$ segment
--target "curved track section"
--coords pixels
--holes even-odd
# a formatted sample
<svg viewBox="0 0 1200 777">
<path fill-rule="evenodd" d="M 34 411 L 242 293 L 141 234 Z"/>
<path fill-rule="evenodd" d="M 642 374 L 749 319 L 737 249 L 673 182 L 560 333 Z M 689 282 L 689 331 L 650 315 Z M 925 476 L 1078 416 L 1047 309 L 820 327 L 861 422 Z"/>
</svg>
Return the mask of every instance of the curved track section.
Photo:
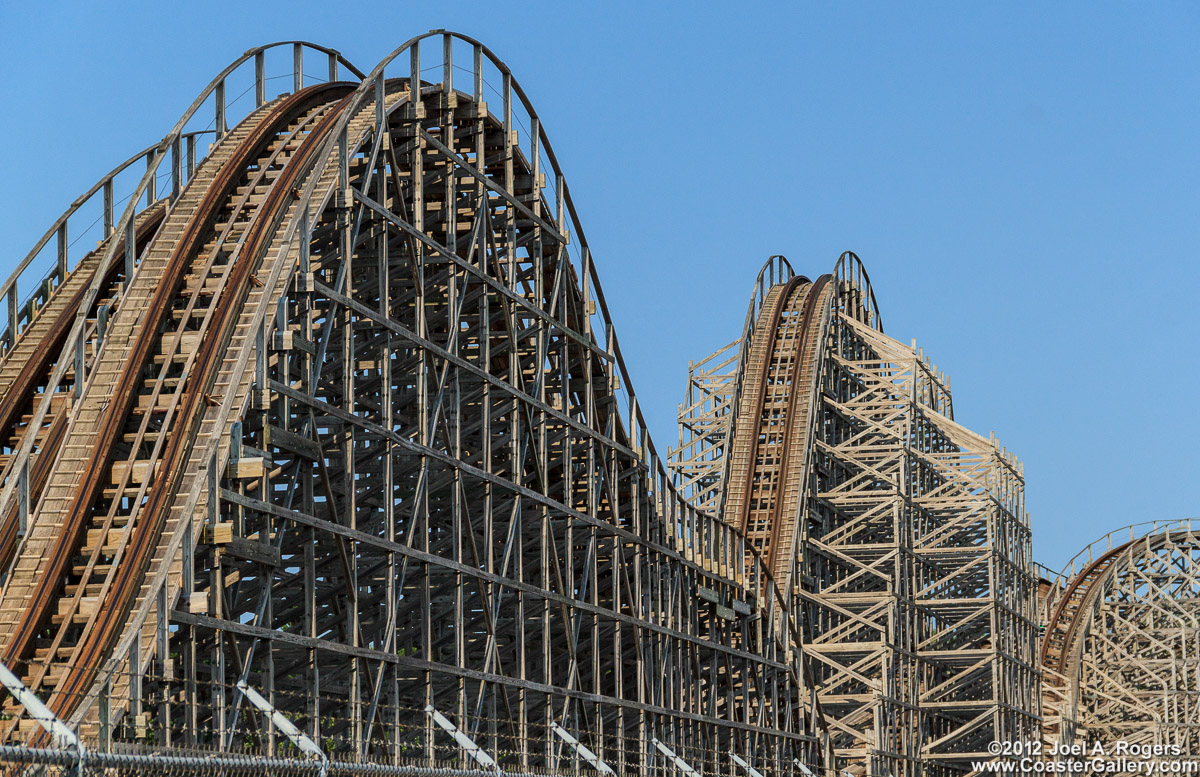
<svg viewBox="0 0 1200 777">
<path fill-rule="evenodd" d="M 120 742 L 280 753 L 290 745 L 246 701 L 251 686 L 336 758 L 465 766 L 469 758 L 432 717 L 437 710 L 509 770 L 579 771 L 583 744 L 617 773 L 667 774 L 682 761 L 702 772 L 729 773 L 737 757 L 767 775 L 826 767 L 827 742 L 799 635 L 761 553 L 739 530 L 691 508 L 677 495 L 646 431 L 582 230 L 540 120 L 507 69 L 477 41 L 438 31 L 407 42 L 358 83 L 306 87 L 298 43 L 293 93 L 266 101 L 265 49 L 253 50 L 216 78 L 160 146 L 114 233 L 137 236 L 127 250 L 113 237 L 54 290 L 41 319 L 30 319 L 0 368 L 10 453 L 0 508 L 26 529 L 0 597 L 2 660 L 97 749 Z M 215 99 L 217 144 L 156 209 L 138 213 L 155 165 L 177 150 L 188 116 Z M 228 130 L 224 89 L 238 66 L 255 62 L 258 107 Z M 8 742 L 42 742 L 40 730 L 8 699 L 3 729 Z"/>
<path fill-rule="evenodd" d="M 745 350 L 740 345 L 752 341 L 759 316 L 776 286 L 796 275 L 787 259 L 779 254 L 768 260 L 758 274 L 741 337 L 729 345 L 698 363 L 691 363 L 687 393 L 679 415 L 679 448 L 670 451 L 670 467 L 680 493 L 699 510 L 714 515 L 721 513 L 725 491 L 724 486 L 729 459 L 724 452 L 731 443 L 734 427 L 731 414 L 745 388 L 746 370 Z"/>
<path fill-rule="evenodd" d="M 750 544 L 765 558 L 774 580 L 786 591 L 792 590 L 790 575 L 797 550 L 795 543 L 808 451 L 812 449 L 810 404 L 817 390 L 816 377 L 824 344 L 822 339 L 834 288 L 827 274 L 812 282 L 800 275 L 771 290 L 762 306 L 761 317 L 748 351 L 743 389 L 746 400 L 738 406 L 725 507 L 725 520 L 744 532 Z"/>
<path fill-rule="evenodd" d="M 1088 560 L 1075 572 L 1059 576 L 1066 582 L 1046 625 L 1040 654 L 1045 674 L 1045 737 L 1055 743 L 1098 742 L 1111 747 L 1120 741 L 1163 748 L 1162 752 L 1196 759 L 1200 749 L 1194 722 L 1200 709 L 1197 705 L 1196 645 L 1200 639 L 1200 530 L 1192 521 L 1121 529 L 1088 549 Z M 1134 537 L 1136 528 L 1148 533 Z M 1128 541 L 1111 540 L 1125 534 Z"/>
<path fill-rule="evenodd" d="M 74 368 L 59 389 L 59 395 L 40 425 L 30 425 L 33 409 L 48 385 L 57 359 L 63 355 L 72 323 L 79 313 L 87 287 L 95 281 L 100 256 L 106 246 L 103 242 L 96 250 L 85 256 L 35 313 L 0 363 L 0 428 L 6 436 L 5 451 L 18 451 L 27 434 L 35 438 L 32 463 L 23 474 L 21 502 L 11 506 L 0 521 L 0 569 L 8 571 L 17 547 L 18 536 L 27 530 L 30 503 L 35 505 L 43 490 L 54 458 L 60 446 L 66 426 L 65 407 L 74 389 Z M 103 325 L 117 310 L 116 298 L 123 275 L 115 265 L 100 282 L 102 292 L 86 315 L 94 327 Z M 166 205 L 161 202 L 139 215 L 136 230 L 137 251 L 142 251 L 162 222 Z M 118 242 L 117 251 L 123 251 L 125 238 L 114 235 L 108 240 Z M 0 458 L 6 468 L 12 453 Z M 83 360 L 87 361 L 95 354 L 84 351 Z"/>
<path fill-rule="evenodd" d="M 92 375 L 70 415 L 62 446 L 49 475 L 39 514 L 0 602 L 0 613 L 19 613 L 18 620 L 0 619 L 0 641 L 6 666 L 31 664 L 26 681 L 34 689 L 51 686 L 50 709 L 66 718 L 94 676 L 100 659 L 111 647 L 167 518 L 165 510 L 169 487 L 151 488 L 156 479 L 177 477 L 186 447 L 193 441 L 215 373 L 216 358 L 234 332 L 229 328 L 246 293 L 260 234 L 290 193 L 298 170 L 304 170 L 305 140 L 312 149 L 332 100 L 350 93 L 349 86 L 312 87 L 263 110 L 226 138 L 210 174 L 202 173 L 162 226 L 164 239 L 155 243 L 126 292 Z"/>
</svg>

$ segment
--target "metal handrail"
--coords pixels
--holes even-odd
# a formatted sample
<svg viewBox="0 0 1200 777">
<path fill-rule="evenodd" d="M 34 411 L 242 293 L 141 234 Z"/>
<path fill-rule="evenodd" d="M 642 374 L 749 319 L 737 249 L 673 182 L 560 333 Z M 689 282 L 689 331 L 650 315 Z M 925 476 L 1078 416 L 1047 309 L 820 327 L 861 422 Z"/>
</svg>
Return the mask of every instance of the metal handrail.
<svg viewBox="0 0 1200 777">
<path fill-rule="evenodd" d="M 70 218 L 85 205 L 99 192 L 103 190 L 104 213 L 83 230 L 85 235 L 103 218 L 105 238 L 113 234 L 112 211 L 116 178 L 140 160 L 145 160 L 148 166 L 152 163 L 154 151 L 159 147 L 155 145 L 146 148 L 126 160 L 102 177 L 90 188 L 78 197 L 52 224 L 0 286 L 0 298 L 7 302 L 7 315 L 0 323 L 7 324 L 7 328 L 0 332 L 0 354 L 6 354 L 33 320 L 39 306 L 49 300 L 50 296 L 74 269 L 70 257 Z M 23 300 L 18 293 L 19 280 L 50 241 L 57 234 L 58 240 L 55 262 Z M 157 201 L 157 179 L 151 179 L 143 212 Z M 202 135 L 213 134 L 211 130 L 183 132 L 181 138 L 188 141 L 186 145 L 194 150 L 194 139 Z M 92 252 L 86 252 L 76 257 L 75 264 Z"/>
</svg>

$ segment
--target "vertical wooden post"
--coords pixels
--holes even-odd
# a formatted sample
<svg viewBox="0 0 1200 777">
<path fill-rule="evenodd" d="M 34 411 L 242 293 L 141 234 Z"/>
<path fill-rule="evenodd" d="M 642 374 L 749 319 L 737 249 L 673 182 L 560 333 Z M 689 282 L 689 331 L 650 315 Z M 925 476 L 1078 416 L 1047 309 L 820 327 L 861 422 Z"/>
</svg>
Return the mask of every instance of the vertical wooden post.
<svg viewBox="0 0 1200 777">
<path fill-rule="evenodd" d="M 183 163 L 180 137 L 175 137 L 171 144 L 171 202 L 173 203 L 179 197 L 183 183 Z"/>
<path fill-rule="evenodd" d="M 68 263 L 68 252 L 69 248 L 68 237 L 68 221 L 64 221 L 57 231 L 57 263 L 56 268 L 59 285 L 65 280 L 69 272 Z"/>
<path fill-rule="evenodd" d="M 303 46 L 297 43 L 293 45 L 293 93 L 297 93 L 302 89 L 304 84 L 303 63 Z"/>
<path fill-rule="evenodd" d="M 114 220 L 114 202 L 113 181 L 110 179 L 104 182 L 103 191 L 103 232 L 105 239 L 113 233 Z"/>
<path fill-rule="evenodd" d="M 151 174 L 147 182 L 145 207 L 150 207 L 157 199 L 157 184 L 155 163 L 158 156 L 157 152 L 152 151 L 146 155 L 146 162 L 147 172 Z"/>
<path fill-rule="evenodd" d="M 266 102 L 265 52 L 261 50 L 255 54 L 255 95 L 256 107 L 262 107 Z"/>
</svg>

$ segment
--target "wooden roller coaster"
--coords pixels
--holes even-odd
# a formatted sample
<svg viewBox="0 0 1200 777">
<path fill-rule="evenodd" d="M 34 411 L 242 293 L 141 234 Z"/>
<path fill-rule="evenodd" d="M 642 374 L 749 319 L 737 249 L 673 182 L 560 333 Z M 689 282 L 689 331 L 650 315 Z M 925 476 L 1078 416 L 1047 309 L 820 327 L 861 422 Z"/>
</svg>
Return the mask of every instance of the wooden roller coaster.
<svg viewBox="0 0 1200 777">
<path fill-rule="evenodd" d="M 1042 605 L 1045 628 L 1040 654 L 1044 672 L 1044 735 L 1047 741 L 1066 745 L 1097 742 L 1111 749 L 1118 742 L 1157 749 L 1171 763 L 1182 763 L 1194 770 L 1200 762 L 1200 739 L 1196 731 L 1197 699 L 1196 647 L 1200 642 L 1200 536 L 1193 520 L 1170 523 L 1155 522 L 1131 526 L 1112 532 L 1084 549 L 1047 585 Z"/>
<path fill-rule="evenodd" d="M 756 328 L 746 362 L 745 401 L 739 404 L 739 416 L 732 448 L 731 467 L 736 474 L 731 476 L 725 510 L 726 520 L 744 531 L 750 543 L 766 558 L 774 580 L 790 589 L 788 577 L 797 551 L 797 519 L 806 458 L 811 447 L 808 403 L 816 391 L 817 356 L 823 344 L 823 311 L 829 306 L 833 285 L 828 274 L 811 283 L 801 275 L 771 289 L 762 309 L 763 325 Z"/>
<path fill-rule="evenodd" d="M 738 529 L 693 509 L 677 494 L 645 428 L 582 229 L 540 120 L 505 66 L 477 41 L 440 31 L 411 40 L 366 74 L 329 49 L 291 42 L 250 50 L 214 79 L 162 141 L 119 167 L 70 207 L 0 289 L 10 308 L 0 372 L 4 488 L 0 495 L 0 659 L 96 752 L 118 747 L 217 748 L 280 757 L 294 747 L 273 716 L 285 715 L 328 757 L 425 768 L 462 766 L 473 758 L 439 721 L 448 722 L 509 770 L 580 771 L 597 759 L 619 773 L 665 774 L 684 762 L 703 772 L 726 772 L 740 761 L 770 775 L 828 769 L 831 755 L 803 644 L 763 557 Z M 0 747 L 51 745 L 50 737 L 13 696 L 0 713 Z M 98 247 L 78 257 L 70 238 L 102 198 Z M 268 100 L 272 69 L 289 51 L 292 92 Z M 328 63 L 327 82 L 306 86 L 305 57 Z M 19 294 L 49 252 L 54 264 L 24 302 Z M 133 163 L 145 159 L 147 172 L 130 188 Z"/>
<path fill-rule="evenodd" d="M 50 687 L 50 708 L 62 717 L 69 715 L 119 632 L 149 561 L 149 552 L 165 528 L 169 496 L 175 492 L 185 450 L 195 439 L 211 392 L 231 391 L 233 381 L 219 372 L 216 359 L 237 335 L 233 327 L 261 255 L 264 226 L 280 216 L 255 217 L 254 208 L 274 215 L 287 201 L 304 160 L 337 116 L 329 98 L 346 96 L 353 87 L 331 85 L 311 87 L 282 101 L 259 120 L 227 136 L 200 179 L 211 169 L 214 177 L 205 190 L 197 186 L 178 201 L 161 229 L 167 248 L 150 248 L 113 318 L 108 347 L 101 350 L 81 399 L 75 404 L 35 522 L 7 584 L 0 614 L 0 641 L 6 666 L 22 666 L 36 650 L 26 684 L 35 689 Z"/>
<path fill-rule="evenodd" d="M 678 449 L 660 459 L 631 384 L 588 242 L 540 118 L 506 66 L 476 40 L 436 30 L 408 41 L 366 74 L 331 49 L 293 41 L 252 49 L 215 77 L 163 139 L 109 173 L 59 217 L 0 289 L 9 321 L 0 344 L 0 661 L 94 752 L 223 750 L 255 754 L 263 771 L 304 751 L 396 775 L 473 768 L 564 774 L 965 775 L 990 758 L 989 743 L 1107 732 L 1192 743 L 1183 725 L 1152 736 L 1147 721 L 1164 719 L 1149 680 L 1125 696 L 1089 691 L 1119 663 L 1095 624 L 1134 617 L 1113 595 L 1146 596 L 1130 575 L 1193 541 L 1183 530 L 1113 548 L 1046 588 L 1047 635 L 1038 652 L 1037 595 L 1021 464 L 1002 446 L 955 423 L 949 380 L 918 348 L 885 336 L 869 277 L 853 253 L 812 282 L 776 256 L 760 272 L 741 337 L 691 369 Z M 31 697 L 12 685 L 0 708 L 0 761 L 56 744 L 63 730 L 30 716 Z M 1192 645 L 1193 613 L 1178 594 L 1166 638 L 1158 615 L 1137 622 L 1159 644 Z M 1191 671 L 1156 653 L 1146 672 Z M 268 100 L 268 85 L 283 76 L 292 90 Z"/>
<path fill-rule="evenodd" d="M 922 352 L 884 336 L 868 278 L 856 257 L 847 253 L 832 273 L 810 283 L 779 257 L 763 268 L 741 340 L 692 366 L 688 395 L 680 414 L 681 441 L 671 460 L 679 488 L 698 506 L 709 509 L 746 534 L 748 543 L 767 559 L 774 586 L 788 599 L 811 660 L 813 680 L 839 770 L 852 774 L 965 774 L 990 757 L 987 747 L 995 741 L 1032 739 L 1039 730 L 1034 615 L 1036 589 L 1020 466 L 1007 451 L 954 423 L 948 378 L 926 361 Z"/>
</svg>

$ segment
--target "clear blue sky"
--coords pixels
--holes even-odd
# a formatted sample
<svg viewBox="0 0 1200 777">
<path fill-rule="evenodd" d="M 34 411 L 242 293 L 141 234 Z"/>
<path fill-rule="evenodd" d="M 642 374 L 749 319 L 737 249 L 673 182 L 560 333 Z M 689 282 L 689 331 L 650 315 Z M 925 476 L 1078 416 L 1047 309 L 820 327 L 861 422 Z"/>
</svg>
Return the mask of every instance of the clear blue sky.
<svg viewBox="0 0 1200 777">
<path fill-rule="evenodd" d="M 0 230 L 9 246 L 0 259 L 3 276 L 70 201 L 123 158 L 161 138 L 209 79 L 248 47 L 273 40 L 303 38 L 338 48 L 365 70 L 414 33 L 444 27 L 480 38 L 509 64 L 539 110 L 578 204 L 639 393 L 660 449 L 675 441 L 674 415 L 688 364 L 737 336 L 755 271 L 770 253 L 785 253 L 805 275 L 829 271 L 843 249 L 859 252 L 871 273 L 889 333 L 905 342 L 914 337 L 952 377 L 959 420 L 985 434 L 991 429 L 1025 461 L 1036 558 L 1054 566 L 1106 531 L 1137 521 L 1196 516 L 1198 342 L 1200 134 L 1200 6 L 1177 3 L 845 3 L 727 4 L 319 3 L 273 3 L 173 4 L 0 3 L 0 41 L 5 55 L 0 82 Z"/>
</svg>

